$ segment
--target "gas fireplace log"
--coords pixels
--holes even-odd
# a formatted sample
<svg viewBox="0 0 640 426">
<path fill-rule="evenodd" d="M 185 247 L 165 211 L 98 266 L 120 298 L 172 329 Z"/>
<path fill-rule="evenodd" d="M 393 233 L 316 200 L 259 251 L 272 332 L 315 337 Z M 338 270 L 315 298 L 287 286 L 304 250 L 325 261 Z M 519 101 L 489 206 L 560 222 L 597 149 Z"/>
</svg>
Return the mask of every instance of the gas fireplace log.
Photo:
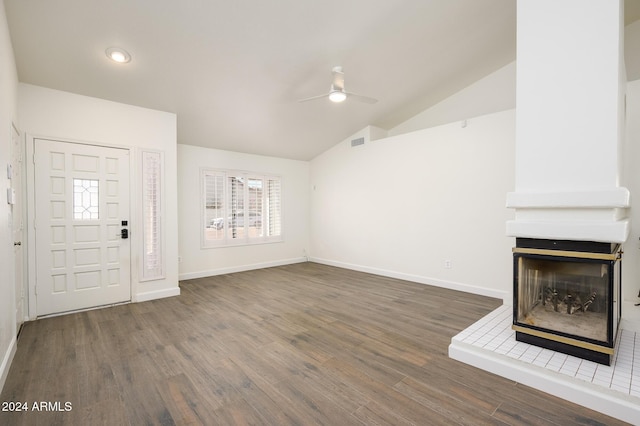
<svg viewBox="0 0 640 426">
<path fill-rule="evenodd" d="M 576 295 L 574 301 L 573 300 L 572 313 L 571 311 L 572 314 L 576 312 L 582 310 L 583 306 L 582 305 L 581 299 L 579 295 Z"/>
<path fill-rule="evenodd" d="M 559 300 L 558 299 L 558 293 L 556 289 L 552 289 L 551 287 L 547 287 L 546 290 L 546 297 L 550 300 L 553 305 L 555 313 L 556 312 L 558 312 L 558 304 Z"/>
<path fill-rule="evenodd" d="M 596 297 L 596 292 L 593 292 L 590 297 L 582 306 L 582 311 L 585 312 L 586 312 L 588 308 L 594 301 Z"/>
<path fill-rule="evenodd" d="M 573 295 L 571 294 L 567 294 L 564 299 L 563 302 L 565 302 L 567 307 L 567 314 L 572 314 L 573 299 Z"/>
</svg>

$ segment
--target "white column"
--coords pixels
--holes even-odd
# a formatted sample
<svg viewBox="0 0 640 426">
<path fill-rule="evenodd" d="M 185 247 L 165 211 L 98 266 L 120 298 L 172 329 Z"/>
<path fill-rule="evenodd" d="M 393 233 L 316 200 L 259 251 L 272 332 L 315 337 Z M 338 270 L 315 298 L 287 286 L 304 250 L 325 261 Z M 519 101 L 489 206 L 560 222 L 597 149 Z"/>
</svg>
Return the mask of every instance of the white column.
<svg viewBox="0 0 640 426">
<path fill-rule="evenodd" d="M 619 186 L 624 130 L 624 94 L 626 79 L 623 58 L 623 0 L 519 0 L 517 8 L 516 175 L 516 191 L 507 195 L 507 206 L 516 209 L 516 219 L 507 223 L 507 235 L 519 237 L 625 242 L 629 232 L 629 222 L 625 217 L 629 202 L 629 190 Z"/>
</svg>

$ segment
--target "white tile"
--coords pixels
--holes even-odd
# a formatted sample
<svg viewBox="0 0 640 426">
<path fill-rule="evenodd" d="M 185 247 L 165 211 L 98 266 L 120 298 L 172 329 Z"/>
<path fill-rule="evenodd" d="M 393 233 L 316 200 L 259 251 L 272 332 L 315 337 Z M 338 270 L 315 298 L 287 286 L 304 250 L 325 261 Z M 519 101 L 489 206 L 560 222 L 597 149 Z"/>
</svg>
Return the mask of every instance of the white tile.
<svg viewBox="0 0 640 426">
<path fill-rule="evenodd" d="M 611 383 L 612 387 L 615 386 L 623 386 L 627 388 L 630 388 L 631 382 L 631 378 L 623 375 L 615 374 L 612 379 Z"/>
<path fill-rule="evenodd" d="M 583 381 L 591 383 L 593 379 L 593 375 L 588 375 L 582 374 L 578 372 L 574 377 Z"/>
<path fill-rule="evenodd" d="M 568 368 L 564 366 L 558 370 L 560 373 L 568 376 L 575 376 L 576 370 L 571 368 Z"/>
<path fill-rule="evenodd" d="M 580 370 L 586 373 L 586 372 L 590 372 L 592 374 L 596 371 L 598 364 L 594 362 L 586 360 L 582 360 L 580 367 Z"/>
<path fill-rule="evenodd" d="M 625 394 L 629 394 L 630 392 L 629 387 L 614 385 L 616 384 L 612 384 L 610 389 L 621 392 Z"/>
<path fill-rule="evenodd" d="M 603 395 L 611 395 L 611 391 L 624 397 L 635 399 L 640 408 L 640 334 L 622 329 L 618 340 L 612 365 L 608 366 L 559 353 L 515 340 L 515 332 L 511 329 L 512 315 L 512 307 L 504 306 L 497 309 L 474 325 L 476 330 L 471 334 L 468 329 L 455 336 L 451 341 L 463 342 L 500 359 L 500 358 L 518 360 L 526 373 L 533 377 L 539 377 L 539 368 L 545 368 L 551 375 L 556 374 L 564 380 L 575 380 L 575 384 L 588 382 L 603 389 Z M 473 342 L 469 342 L 471 336 L 473 336 Z"/>
<path fill-rule="evenodd" d="M 604 374 L 596 372 L 594 376 L 593 383 L 595 383 L 599 384 L 606 383 L 605 387 L 609 387 L 611 383 L 613 378 L 611 374 Z"/>
<path fill-rule="evenodd" d="M 533 365 L 539 366 L 541 367 L 545 367 L 546 369 L 547 362 L 543 360 L 542 360 L 537 359 L 533 361 Z"/>
<path fill-rule="evenodd" d="M 585 381 L 631 395 L 637 395 L 640 391 L 640 341 L 635 332 L 621 330 L 612 366 L 606 366 L 521 342 L 515 341 L 515 332 L 511 329 L 512 315 L 511 306 L 502 306 L 454 337 L 453 340 L 460 341 L 502 356 L 506 356 L 537 367 L 543 367 L 548 370 L 558 372 L 567 376 L 573 376 L 576 380 Z"/>
</svg>

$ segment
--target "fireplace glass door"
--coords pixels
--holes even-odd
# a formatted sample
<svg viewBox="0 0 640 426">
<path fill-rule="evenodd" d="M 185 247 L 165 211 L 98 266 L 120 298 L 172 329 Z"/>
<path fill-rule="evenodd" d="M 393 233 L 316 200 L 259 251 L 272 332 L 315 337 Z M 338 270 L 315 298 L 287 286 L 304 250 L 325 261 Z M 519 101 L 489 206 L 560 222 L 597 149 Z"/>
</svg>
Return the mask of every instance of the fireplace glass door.
<svg viewBox="0 0 640 426">
<path fill-rule="evenodd" d="M 514 249 L 514 327 L 518 332 L 519 340 L 525 341 L 565 352 L 567 344 L 597 352 L 612 353 L 620 315 L 618 300 L 620 277 L 620 260 L 616 253 L 609 254 L 546 250 Z M 571 349 L 568 353 L 580 356 L 579 349 L 576 353 Z M 543 340 L 551 343 L 544 344 Z"/>
</svg>

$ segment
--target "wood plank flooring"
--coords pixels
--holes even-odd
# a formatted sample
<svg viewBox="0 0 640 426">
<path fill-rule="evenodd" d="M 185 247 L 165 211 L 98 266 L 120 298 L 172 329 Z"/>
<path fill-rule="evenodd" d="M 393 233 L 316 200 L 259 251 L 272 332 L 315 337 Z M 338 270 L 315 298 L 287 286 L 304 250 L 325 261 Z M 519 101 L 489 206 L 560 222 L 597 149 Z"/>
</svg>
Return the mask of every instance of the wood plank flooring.
<svg viewBox="0 0 640 426">
<path fill-rule="evenodd" d="M 305 263 L 181 282 L 180 297 L 100 309 L 26 323 L 0 401 L 28 402 L 30 411 L 17 413 L 0 412 L 0 425 L 374 425 L 618 425 L 620 421 L 447 358 L 447 348 L 452 336 L 501 304 L 498 300 L 311 263 Z M 32 411 L 33 402 L 59 402 L 60 411 Z M 66 402 L 71 403 L 71 411 L 63 411 Z"/>
</svg>

